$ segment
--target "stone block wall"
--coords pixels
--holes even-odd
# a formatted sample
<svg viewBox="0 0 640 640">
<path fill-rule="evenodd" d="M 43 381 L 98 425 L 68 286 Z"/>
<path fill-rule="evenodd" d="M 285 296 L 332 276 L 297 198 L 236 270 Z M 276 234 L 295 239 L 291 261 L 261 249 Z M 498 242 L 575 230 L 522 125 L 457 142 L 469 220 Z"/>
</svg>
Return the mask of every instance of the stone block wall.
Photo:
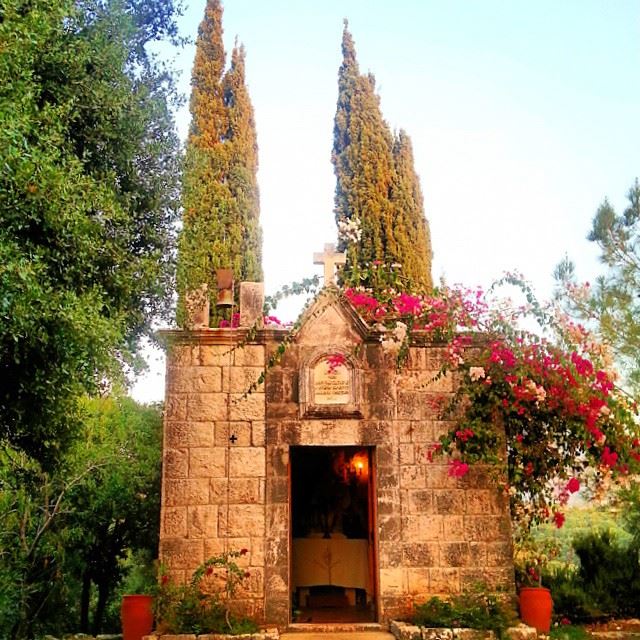
<svg viewBox="0 0 640 640">
<path fill-rule="evenodd" d="M 428 462 L 427 452 L 449 425 L 438 420 L 440 398 L 453 392 L 456 382 L 451 376 L 432 381 L 445 354 L 437 344 L 412 345 L 406 365 L 398 372 L 394 355 L 384 351 L 377 335 L 364 330 L 344 308 L 328 306 L 304 324 L 278 365 L 268 370 L 265 384 L 245 398 L 244 393 L 263 371 L 265 360 L 277 347 L 283 332 L 259 331 L 254 343 L 234 350 L 229 348 L 244 335 L 236 330 L 210 330 L 172 333 L 167 375 L 161 539 L 161 558 L 176 581 L 185 581 L 202 560 L 223 550 L 247 548 L 250 552 L 242 559 L 251 575 L 248 588 L 240 595 L 239 605 L 245 612 L 284 629 L 291 619 L 289 455 L 291 446 L 358 446 L 372 448 L 375 474 L 377 616 L 382 622 L 406 613 L 414 601 L 458 592 L 477 581 L 514 591 L 510 524 L 507 500 L 487 469 L 473 468 L 463 479 L 449 477 L 446 461 Z M 350 353 L 362 387 L 358 417 L 304 415 L 300 402 L 301 379 L 308 364 L 320 352 L 337 352 Z"/>
<path fill-rule="evenodd" d="M 235 349 L 238 333 L 231 330 L 206 330 L 194 332 L 174 332 L 168 354 L 165 403 L 160 556 L 170 578 L 177 583 L 187 582 L 196 567 L 209 557 L 227 551 L 247 549 L 248 553 L 236 560 L 251 575 L 238 595 L 236 606 L 248 614 L 262 618 L 264 605 L 265 499 L 266 492 L 265 407 L 263 385 L 247 396 L 246 391 L 258 378 L 264 369 L 265 347 L 256 343 Z"/>
</svg>

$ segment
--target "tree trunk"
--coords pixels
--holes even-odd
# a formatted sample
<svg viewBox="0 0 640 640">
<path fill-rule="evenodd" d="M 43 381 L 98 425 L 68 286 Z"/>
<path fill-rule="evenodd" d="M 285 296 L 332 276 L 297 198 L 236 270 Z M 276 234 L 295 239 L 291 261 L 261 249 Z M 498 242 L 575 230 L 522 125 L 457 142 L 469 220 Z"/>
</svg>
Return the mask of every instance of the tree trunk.
<svg viewBox="0 0 640 640">
<path fill-rule="evenodd" d="M 84 570 L 82 577 L 82 584 L 80 608 L 80 632 L 83 633 L 88 634 L 89 630 L 89 610 L 91 587 L 91 580 L 89 570 Z"/>
<path fill-rule="evenodd" d="M 92 628 L 91 632 L 94 636 L 101 632 L 102 622 L 110 591 L 111 582 L 107 579 L 102 579 L 97 582 L 98 592 L 98 598 L 94 615 Z"/>
</svg>

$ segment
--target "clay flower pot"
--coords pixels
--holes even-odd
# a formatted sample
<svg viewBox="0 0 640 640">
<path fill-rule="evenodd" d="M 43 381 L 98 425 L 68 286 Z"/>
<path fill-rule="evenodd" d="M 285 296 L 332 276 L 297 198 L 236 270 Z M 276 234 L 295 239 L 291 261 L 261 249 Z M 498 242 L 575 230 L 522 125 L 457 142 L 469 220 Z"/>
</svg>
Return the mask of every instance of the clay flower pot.
<svg viewBox="0 0 640 640">
<path fill-rule="evenodd" d="M 121 611 L 121 616 L 123 635 L 123 640 L 141 640 L 142 637 L 151 633 L 153 629 L 153 597 L 149 595 L 124 595 L 122 600 Z"/>
<path fill-rule="evenodd" d="M 522 587 L 519 593 L 519 597 L 520 615 L 523 622 L 528 625 L 536 628 L 539 633 L 547 633 L 550 631 L 553 603 L 549 589 L 542 587 Z"/>
</svg>

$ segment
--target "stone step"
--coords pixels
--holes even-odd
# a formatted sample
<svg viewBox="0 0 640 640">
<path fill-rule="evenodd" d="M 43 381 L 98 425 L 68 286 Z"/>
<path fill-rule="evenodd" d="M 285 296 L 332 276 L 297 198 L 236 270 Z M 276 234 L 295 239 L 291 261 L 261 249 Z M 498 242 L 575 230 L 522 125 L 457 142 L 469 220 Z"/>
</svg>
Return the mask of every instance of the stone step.
<svg viewBox="0 0 640 640">
<path fill-rule="evenodd" d="M 295 623 L 287 627 L 287 632 L 280 634 L 280 640 L 395 640 L 392 634 L 384 630 L 380 624 L 374 623 L 337 623 L 317 624 Z"/>
</svg>

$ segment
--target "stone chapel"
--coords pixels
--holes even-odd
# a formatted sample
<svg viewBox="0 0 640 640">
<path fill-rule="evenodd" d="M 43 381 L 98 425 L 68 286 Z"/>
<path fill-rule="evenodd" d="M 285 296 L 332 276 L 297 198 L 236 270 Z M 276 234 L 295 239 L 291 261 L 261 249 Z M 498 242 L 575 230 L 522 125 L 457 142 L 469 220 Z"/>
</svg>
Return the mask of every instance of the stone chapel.
<svg viewBox="0 0 640 640">
<path fill-rule="evenodd" d="M 380 330 L 367 325 L 349 304 L 331 295 L 322 296 L 308 311 L 277 365 L 266 369 L 265 382 L 248 393 L 290 329 L 263 327 L 248 341 L 249 328 L 262 319 L 262 283 L 240 283 L 239 328 L 209 329 L 207 317 L 190 330 L 164 331 L 168 345 L 164 437 L 160 558 L 174 581 L 184 582 L 206 558 L 228 550 L 249 550 L 240 559 L 249 575 L 235 605 L 245 613 L 283 630 L 293 623 L 353 622 L 386 624 L 390 619 L 408 613 L 414 601 L 455 593 L 478 582 L 515 592 L 508 500 L 487 469 L 473 467 L 464 478 L 449 477 L 446 459 L 427 460 L 427 452 L 449 425 L 440 421 L 434 398 L 454 391 L 453 375 L 431 382 L 444 356 L 441 346 L 414 338 L 406 365 L 397 371 L 395 357 L 383 349 Z M 333 283 L 333 274 L 326 270 L 325 282 Z"/>
</svg>

